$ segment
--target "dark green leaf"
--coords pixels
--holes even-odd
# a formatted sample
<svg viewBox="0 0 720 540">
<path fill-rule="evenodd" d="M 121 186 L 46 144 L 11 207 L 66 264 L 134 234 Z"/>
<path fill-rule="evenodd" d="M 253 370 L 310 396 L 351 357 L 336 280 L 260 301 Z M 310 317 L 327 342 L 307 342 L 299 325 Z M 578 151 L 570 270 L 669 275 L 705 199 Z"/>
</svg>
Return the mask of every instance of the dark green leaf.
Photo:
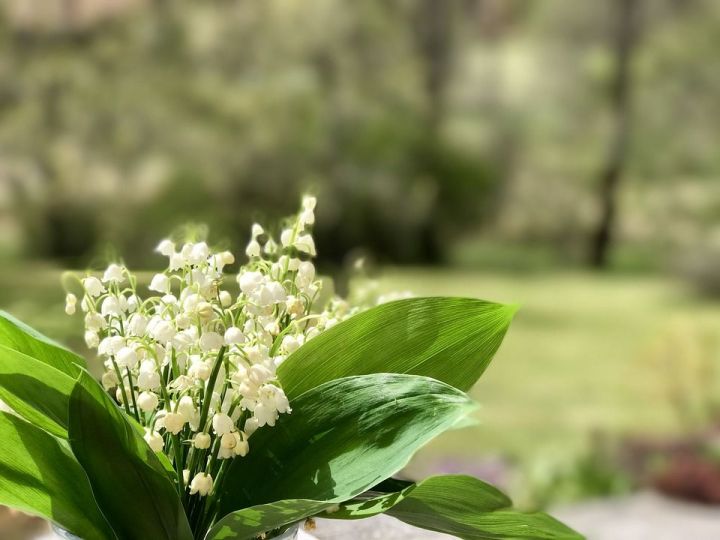
<svg viewBox="0 0 720 540">
<path fill-rule="evenodd" d="M 294 499 L 296 500 L 283 500 L 268 504 L 255 506 L 234 512 L 221 519 L 207 534 L 206 540 L 247 540 L 254 539 L 264 532 L 274 530 L 299 521 L 325 510 L 334 504 L 326 502 Z"/>
<path fill-rule="evenodd" d="M 291 355 L 278 369 L 278 376 L 288 397 L 292 400 L 302 393 L 327 381 L 349 376 L 376 373 L 404 373 L 431 377 L 462 390 L 469 390 L 485 370 L 499 346 L 515 311 L 515 307 L 472 299 L 439 297 L 435 298 L 414 298 L 387 303 L 358 314 L 315 337 Z"/>
<path fill-rule="evenodd" d="M 465 394 L 450 386 L 426 377 L 392 374 L 375 374 L 346 378 L 325 383 L 305 393 L 293 401 L 293 413 L 281 416 L 275 427 L 261 429 L 250 438 L 251 451 L 247 457 L 233 460 L 221 496 L 221 516 L 244 507 L 287 499 L 307 499 L 323 501 L 343 501 L 355 496 L 401 469 L 417 449 L 473 410 L 474 405 Z"/>
<path fill-rule="evenodd" d="M 429 478 L 395 492 L 375 494 L 368 493 L 341 505 L 338 511 L 320 516 L 335 519 L 359 519 L 382 513 L 392 516 L 414 526 L 456 536 L 466 540 L 523 539 L 577 539 L 581 536 L 544 513 L 523 513 L 507 509 L 512 502 L 496 488 L 477 479 L 468 476 L 450 475 Z"/>
<path fill-rule="evenodd" d="M 79 372 L 79 368 L 86 368 L 86 363 L 84 359 L 16 319 L 4 311 L 0 311 L 0 344 L 27 355 L 55 368 L 71 377 L 76 378 Z"/>
<path fill-rule="evenodd" d="M 68 413 L 69 399 L 75 383 L 74 379 L 62 372 L 38 360 L 0 344 L 0 397 L 11 409 L 34 425 L 60 437 L 67 438 Z"/>
<path fill-rule="evenodd" d="M 0 436 L 2 440 L 0 447 L 0 504 L 10 506 L 52 521 L 74 534 L 86 540 L 103 540 L 115 537 L 96 505 L 91 489 L 84 472 L 64 442 L 9 413 L 0 412 Z"/>
<path fill-rule="evenodd" d="M 177 492 L 167 476 L 163 466 L 135 428 L 118 408 L 87 373 L 82 373 L 71 395 L 70 406 L 69 439 L 74 453 L 87 474 L 95 497 L 102 512 L 120 538 L 138 538 L 158 540 L 192 540 L 192 534 Z"/>
</svg>

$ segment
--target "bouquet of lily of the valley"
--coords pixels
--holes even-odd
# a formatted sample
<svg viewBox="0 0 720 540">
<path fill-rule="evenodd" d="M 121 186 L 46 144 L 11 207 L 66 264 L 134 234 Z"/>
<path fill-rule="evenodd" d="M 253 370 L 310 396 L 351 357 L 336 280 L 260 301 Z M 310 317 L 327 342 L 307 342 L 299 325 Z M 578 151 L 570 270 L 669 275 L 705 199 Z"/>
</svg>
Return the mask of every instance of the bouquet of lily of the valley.
<svg viewBox="0 0 720 540">
<path fill-rule="evenodd" d="M 466 298 L 403 298 L 370 307 L 323 294 L 312 260 L 316 251 L 310 231 L 314 218 L 315 199 L 306 196 L 299 214 L 289 221 L 276 240 L 259 225 L 254 225 L 235 293 L 223 287 L 224 269 L 235 261 L 229 252 L 212 252 L 204 241 L 178 245 L 164 239 L 156 250 L 168 259 L 168 268 L 150 279 L 151 296 L 142 295 L 136 277 L 120 264 L 111 264 L 102 276 L 78 277 L 80 297 L 68 292 L 65 312 L 84 314 L 85 342 L 96 351 L 105 369 L 99 383 L 88 373 L 85 360 L 4 313 L 0 319 L 0 397 L 8 409 L 0 414 L 0 503 L 46 518 L 67 533 L 83 539 L 193 540 L 250 539 L 290 535 L 302 522 L 315 516 L 350 520 L 385 513 L 416 526 L 466 538 L 577 538 L 575 533 L 545 514 L 513 512 L 510 500 L 496 488 L 469 476 L 435 476 L 416 483 L 393 479 L 417 449 L 442 432 L 460 426 L 476 407 L 465 393 L 481 375 L 501 342 L 514 311 L 513 307 Z"/>
</svg>

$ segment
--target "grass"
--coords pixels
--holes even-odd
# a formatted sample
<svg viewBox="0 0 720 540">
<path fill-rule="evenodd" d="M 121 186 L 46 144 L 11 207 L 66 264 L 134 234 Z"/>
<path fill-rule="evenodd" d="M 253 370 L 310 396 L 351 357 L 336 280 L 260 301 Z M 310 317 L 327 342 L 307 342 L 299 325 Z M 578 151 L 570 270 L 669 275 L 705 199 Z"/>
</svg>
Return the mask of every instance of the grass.
<svg viewBox="0 0 720 540">
<path fill-rule="evenodd" d="M 422 474 L 444 467 L 453 470 L 453 462 L 471 462 L 479 456 L 499 455 L 512 456 L 525 463 L 540 459 L 560 460 L 575 454 L 585 446 L 592 431 L 599 430 L 611 433 L 673 433 L 688 428 L 680 422 L 667 394 L 668 376 L 659 370 L 652 353 L 660 339 L 677 326 L 720 330 L 720 305 L 705 302 L 693 295 L 680 283 L 661 277 L 606 275 L 578 272 L 560 272 L 514 275 L 445 270 L 397 269 L 386 272 L 381 287 L 388 289 L 407 289 L 421 295 L 460 295 L 521 304 L 521 308 L 495 359 L 471 394 L 482 404 L 478 426 L 446 434 L 418 454 L 411 468 Z"/>
<path fill-rule="evenodd" d="M 460 295 L 521 304 L 521 308 L 495 360 L 471 394 L 482 404 L 478 426 L 449 432 L 420 452 L 410 467 L 410 473 L 423 474 L 439 470 L 472 470 L 479 456 L 507 455 L 525 464 L 548 456 L 557 460 L 577 453 L 586 443 L 590 431 L 601 430 L 612 433 L 672 433 L 687 428 L 679 420 L 664 390 L 668 382 L 651 358 L 659 339 L 681 321 L 684 328 L 709 328 L 720 332 L 720 306 L 695 297 L 681 284 L 663 277 L 608 275 L 578 272 L 552 272 L 529 274 L 421 269 L 388 269 L 381 281 L 382 290 L 410 290 L 419 295 Z M 80 319 L 64 316 L 59 269 L 43 266 L 3 269 L 0 305 L 45 333 L 82 351 Z"/>
</svg>

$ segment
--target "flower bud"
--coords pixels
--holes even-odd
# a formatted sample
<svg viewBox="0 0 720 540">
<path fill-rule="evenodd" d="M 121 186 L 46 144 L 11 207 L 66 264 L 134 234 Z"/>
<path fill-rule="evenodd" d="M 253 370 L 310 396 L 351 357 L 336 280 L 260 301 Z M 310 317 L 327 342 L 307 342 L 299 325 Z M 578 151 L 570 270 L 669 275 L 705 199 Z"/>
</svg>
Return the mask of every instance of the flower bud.
<svg viewBox="0 0 720 540">
<path fill-rule="evenodd" d="M 181 414 L 188 421 L 194 416 L 196 409 L 192 397 L 186 395 L 181 398 L 177 408 L 177 412 Z"/>
<path fill-rule="evenodd" d="M 261 253 L 261 247 L 259 243 L 255 240 L 251 240 L 247 245 L 245 252 L 247 256 L 251 258 L 255 257 L 259 257 Z"/>
<path fill-rule="evenodd" d="M 76 312 L 77 297 L 71 293 L 67 293 L 66 298 L 65 311 L 67 315 L 72 315 Z"/>
<path fill-rule="evenodd" d="M 210 447 L 211 439 L 210 434 L 201 432 L 196 434 L 193 440 L 193 444 L 195 448 L 200 449 L 206 449 Z"/>
<path fill-rule="evenodd" d="M 150 430 L 146 428 L 144 438 L 154 453 L 155 452 L 161 452 L 164 447 L 164 442 L 162 437 L 159 433 Z"/>
<path fill-rule="evenodd" d="M 223 308 L 228 308 L 232 303 L 232 297 L 228 291 L 222 290 L 224 291 L 220 291 L 219 296 L 220 303 Z"/>
<path fill-rule="evenodd" d="M 231 432 L 227 432 L 222 435 L 220 444 L 222 448 L 231 449 L 235 448 L 237 441 L 236 436 L 235 438 L 235 433 Z"/>
<path fill-rule="evenodd" d="M 131 334 L 135 336 L 142 336 L 146 330 L 148 322 L 146 317 L 138 313 L 134 313 L 130 318 L 128 322 L 128 329 Z"/>
<path fill-rule="evenodd" d="M 242 331 L 236 327 L 229 327 L 226 331 L 224 335 L 224 340 L 226 345 L 240 344 L 245 342 L 246 338 Z"/>
<path fill-rule="evenodd" d="M 101 380 L 103 387 L 106 391 L 111 389 L 118 385 L 118 379 L 116 373 L 113 371 L 106 371 L 102 376 Z"/>
<path fill-rule="evenodd" d="M 198 315 L 201 319 L 206 321 L 212 318 L 214 314 L 214 312 L 211 304 L 207 302 L 201 302 L 197 304 L 196 310 Z"/>
<path fill-rule="evenodd" d="M 144 391 L 140 393 L 137 399 L 137 404 L 140 409 L 145 412 L 150 412 L 154 411 L 157 407 L 159 402 L 158 396 L 151 392 Z"/>
<path fill-rule="evenodd" d="M 84 334 L 84 339 L 87 347 L 92 349 L 98 347 L 99 343 L 99 338 L 98 333 L 92 330 L 87 330 Z"/>
<path fill-rule="evenodd" d="M 245 435 L 241 432 L 235 432 L 234 434 L 236 441 L 233 451 L 237 456 L 245 457 L 249 451 L 249 444 Z"/>
</svg>

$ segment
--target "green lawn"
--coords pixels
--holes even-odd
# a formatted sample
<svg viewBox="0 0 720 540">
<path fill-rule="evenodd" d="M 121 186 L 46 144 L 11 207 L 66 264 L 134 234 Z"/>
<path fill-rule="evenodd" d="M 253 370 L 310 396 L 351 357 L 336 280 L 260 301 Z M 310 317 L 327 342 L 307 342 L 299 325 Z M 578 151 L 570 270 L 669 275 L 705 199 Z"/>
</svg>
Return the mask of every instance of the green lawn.
<svg viewBox="0 0 720 540">
<path fill-rule="evenodd" d="M 408 289 L 419 295 L 462 295 L 521 304 L 520 310 L 496 358 L 472 394 L 482 405 L 477 426 L 451 432 L 422 451 L 412 464 L 411 471 L 421 475 L 432 470 L 475 463 L 479 456 L 501 455 L 514 457 L 526 463 L 545 456 L 559 459 L 577 452 L 585 443 L 589 432 L 596 429 L 614 432 L 669 432 L 683 428 L 669 403 L 658 368 L 649 359 L 649 352 L 667 331 L 676 327 L 716 329 L 720 336 L 720 305 L 702 301 L 679 283 L 660 277 L 604 275 L 584 273 L 505 274 L 447 270 L 389 269 L 381 281 L 382 289 Z M 48 267 L 34 266 L 3 270 L 0 306 L 52 336 L 82 350 L 80 319 L 64 316 L 59 270 Z"/>
<path fill-rule="evenodd" d="M 474 457 L 498 454 L 513 456 L 525 461 L 541 458 L 557 460 L 575 453 L 587 443 L 587 435 L 593 430 L 659 433 L 684 429 L 666 395 L 667 376 L 660 373 L 650 351 L 657 348 L 658 340 L 678 328 L 705 328 L 720 334 L 720 305 L 702 301 L 679 283 L 660 277 L 604 275 L 588 273 L 503 274 L 462 271 L 410 270 L 386 271 L 383 288 L 407 289 L 421 295 L 461 295 L 521 304 L 521 308 L 497 356 L 472 393 L 482 405 L 479 426 L 446 434 L 419 454 L 412 467 L 423 474 L 436 467 L 439 455 L 444 460 L 472 461 Z"/>
</svg>

